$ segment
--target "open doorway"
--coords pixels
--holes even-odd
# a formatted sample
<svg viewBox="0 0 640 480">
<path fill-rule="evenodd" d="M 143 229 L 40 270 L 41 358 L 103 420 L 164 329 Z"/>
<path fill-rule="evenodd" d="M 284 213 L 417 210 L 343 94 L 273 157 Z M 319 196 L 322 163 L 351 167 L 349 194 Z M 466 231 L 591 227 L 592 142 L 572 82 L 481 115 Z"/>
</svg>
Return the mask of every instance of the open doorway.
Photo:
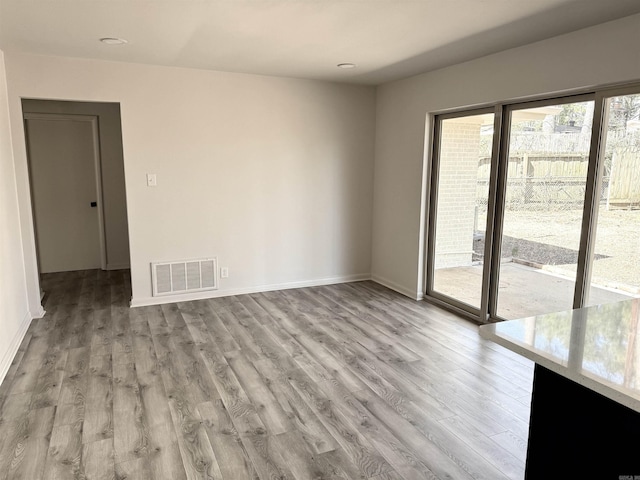
<svg viewBox="0 0 640 480">
<path fill-rule="evenodd" d="M 102 275 L 125 273 L 129 279 L 129 244 L 119 103 L 108 103 L 32 100 L 22 101 L 25 130 L 37 256 L 40 281 L 46 292 L 47 278 L 63 275 Z"/>
</svg>

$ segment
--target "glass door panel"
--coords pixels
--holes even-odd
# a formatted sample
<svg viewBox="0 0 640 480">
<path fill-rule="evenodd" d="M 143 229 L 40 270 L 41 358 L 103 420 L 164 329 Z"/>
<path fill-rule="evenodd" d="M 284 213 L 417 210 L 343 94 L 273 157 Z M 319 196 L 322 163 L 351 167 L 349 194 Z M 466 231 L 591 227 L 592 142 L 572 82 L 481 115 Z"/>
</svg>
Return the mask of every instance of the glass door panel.
<svg viewBox="0 0 640 480">
<path fill-rule="evenodd" d="M 581 231 L 594 105 L 594 101 L 587 101 L 513 110 L 511 114 L 506 183 L 503 197 L 504 208 L 500 249 L 501 253 L 496 315 L 501 318 L 514 319 L 572 308 Z"/>
<path fill-rule="evenodd" d="M 591 272 L 591 280 L 587 305 L 601 304 L 640 296 L 640 94 L 612 97 L 608 103 L 608 111 L 606 128 L 602 178 L 602 187 L 600 195 Z"/>
<path fill-rule="evenodd" d="M 437 164 L 437 187 L 436 196 L 432 197 L 435 204 L 435 223 L 433 273 L 433 291 L 444 295 L 477 309 L 481 306 L 483 275 L 484 241 L 487 217 L 487 205 L 493 136 L 494 113 L 451 118 L 440 120 L 439 127 L 440 134 Z"/>
</svg>

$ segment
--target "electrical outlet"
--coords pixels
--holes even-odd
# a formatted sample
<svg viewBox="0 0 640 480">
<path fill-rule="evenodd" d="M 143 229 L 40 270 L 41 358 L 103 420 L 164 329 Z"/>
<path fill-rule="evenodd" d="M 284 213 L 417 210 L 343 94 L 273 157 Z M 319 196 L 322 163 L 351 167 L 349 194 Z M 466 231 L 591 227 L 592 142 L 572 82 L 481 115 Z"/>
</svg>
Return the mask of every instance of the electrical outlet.
<svg viewBox="0 0 640 480">
<path fill-rule="evenodd" d="M 220 272 L 220 277 L 223 278 L 228 278 L 229 276 L 229 271 L 228 267 L 221 267 Z"/>
</svg>

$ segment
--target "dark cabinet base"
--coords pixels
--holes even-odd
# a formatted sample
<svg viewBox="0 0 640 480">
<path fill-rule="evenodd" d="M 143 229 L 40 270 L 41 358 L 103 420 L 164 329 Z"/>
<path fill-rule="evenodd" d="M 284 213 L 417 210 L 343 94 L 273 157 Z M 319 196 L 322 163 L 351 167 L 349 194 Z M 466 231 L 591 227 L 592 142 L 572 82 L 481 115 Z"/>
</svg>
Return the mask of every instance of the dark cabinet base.
<svg viewBox="0 0 640 480">
<path fill-rule="evenodd" d="M 639 413 L 537 364 L 535 368 L 525 479 L 529 480 L 564 479 L 624 480 L 631 479 L 640 480 L 640 417 Z"/>
</svg>

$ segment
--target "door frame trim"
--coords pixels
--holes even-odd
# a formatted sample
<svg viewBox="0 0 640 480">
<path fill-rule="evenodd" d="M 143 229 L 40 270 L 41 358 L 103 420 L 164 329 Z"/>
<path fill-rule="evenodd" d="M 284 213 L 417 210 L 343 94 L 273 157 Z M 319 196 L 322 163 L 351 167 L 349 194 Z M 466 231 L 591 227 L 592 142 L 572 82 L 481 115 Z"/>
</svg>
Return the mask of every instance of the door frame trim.
<svg viewBox="0 0 640 480">
<path fill-rule="evenodd" d="M 29 131 L 27 123 L 28 120 L 61 121 L 69 121 L 90 122 L 92 131 L 94 166 L 98 216 L 98 233 L 100 249 L 100 254 L 101 270 L 107 270 L 107 257 L 106 240 L 104 218 L 104 204 L 102 184 L 102 165 L 100 147 L 99 121 L 97 115 L 55 114 L 57 113 L 35 113 L 23 112 L 23 116 L 26 144 L 30 194 L 31 198 L 32 209 L 36 208 L 33 196 L 33 190 L 31 182 L 32 174 L 31 156 L 29 151 L 28 140 Z M 38 243 L 37 226 L 35 220 L 35 213 L 34 211 L 33 218 L 34 235 L 36 242 L 36 248 Z M 38 247 L 36 250 L 38 271 L 40 274 L 40 261 Z"/>
</svg>

